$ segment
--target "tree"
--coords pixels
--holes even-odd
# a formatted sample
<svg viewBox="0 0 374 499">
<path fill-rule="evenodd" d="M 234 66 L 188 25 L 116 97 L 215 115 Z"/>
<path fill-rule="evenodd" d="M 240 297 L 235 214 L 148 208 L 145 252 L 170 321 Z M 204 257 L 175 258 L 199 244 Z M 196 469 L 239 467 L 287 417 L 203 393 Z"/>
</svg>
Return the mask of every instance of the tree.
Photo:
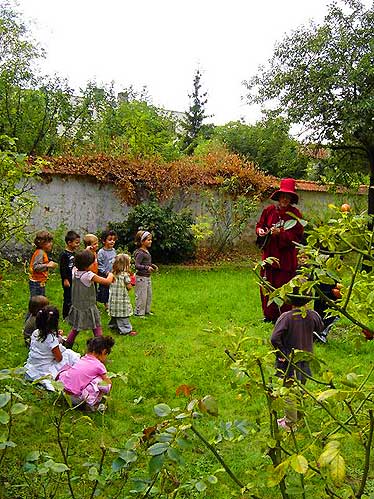
<svg viewBox="0 0 374 499">
<path fill-rule="evenodd" d="M 55 152 L 60 127 L 66 129 L 70 118 L 72 91 L 65 80 L 58 77 L 50 78 L 38 75 L 35 65 L 38 60 L 44 56 L 44 51 L 31 39 L 27 28 L 16 12 L 11 9 L 7 3 L 0 3 L 0 132 L 17 139 L 17 147 L 19 151 L 28 154 L 50 154 Z"/>
<path fill-rule="evenodd" d="M 25 235 L 25 228 L 29 221 L 31 212 L 36 203 L 36 199 L 31 192 L 31 183 L 38 170 L 38 166 L 32 167 L 27 165 L 25 156 L 17 153 L 16 150 L 15 140 L 4 135 L 0 135 L 0 250 L 4 247 L 9 240 L 14 239 L 22 240 Z"/>
<path fill-rule="evenodd" d="M 193 93 L 188 95 L 191 101 L 188 111 L 185 114 L 185 118 L 181 123 L 184 133 L 182 140 L 182 149 L 188 154 L 192 154 L 193 151 L 197 144 L 197 140 L 201 132 L 204 130 L 203 125 L 203 120 L 211 116 L 206 114 L 205 107 L 207 103 L 207 92 L 202 92 L 201 77 L 201 73 L 199 69 L 197 69 L 193 79 Z"/>
<path fill-rule="evenodd" d="M 302 178 L 305 174 L 308 164 L 308 158 L 302 154 L 302 149 L 299 143 L 289 135 L 289 125 L 285 119 L 281 117 L 264 119 L 255 125 L 249 125 L 239 122 L 231 122 L 223 126 L 216 127 L 215 136 L 228 147 L 231 151 L 244 156 L 247 159 L 255 163 L 265 172 L 272 175 L 280 177 L 290 176 L 296 178 Z"/>
<path fill-rule="evenodd" d="M 276 112 L 287 116 L 290 122 L 304 125 L 308 139 L 331 149 L 341 166 L 344 160 L 359 164 L 363 162 L 370 167 L 370 182 L 368 210 L 369 214 L 374 214 L 374 50 L 373 38 L 374 12 L 373 7 L 367 9 L 359 0 L 343 0 L 338 3 L 332 3 L 322 24 L 318 25 L 313 23 L 297 29 L 276 46 L 273 56 L 266 67 L 260 68 L 258 74 L 246 82 L 249 103 L 263 103 L 277 98 L 278 103 Z"/>
<path fill-rule="evenodd" d="M 158 157 L 168 161 L 176 159 L 179 155 L 174 121 L 165 113 L 145 101 L 139 100 L 125 100 L 113 107 L 108 107 L 101 120 L 96 124 L 96 132 L 91 140 L 97 145 L 99 150 L 106 152 L 115 152 L 128 155 L 135 158 Z"/>
</svg>

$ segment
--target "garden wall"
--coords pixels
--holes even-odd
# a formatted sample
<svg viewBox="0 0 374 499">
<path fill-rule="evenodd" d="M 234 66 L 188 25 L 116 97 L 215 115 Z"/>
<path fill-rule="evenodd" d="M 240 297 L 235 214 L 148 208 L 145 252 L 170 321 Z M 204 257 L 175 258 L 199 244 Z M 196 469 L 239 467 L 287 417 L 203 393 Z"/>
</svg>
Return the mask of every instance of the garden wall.
<svg viewBox="0 0 374 499">
<path fill-rule="evenodd" d="M 35 231 L 44 228 L 55 230 L 64 225 L 68 229 L 74 229 L 80 233 L 95 232 L 104 229 L 108 222 L 123 220 L 131 208 L 120 201 L 116 194 L 115 185 L 107 183 L 100 183 L 90 176 L 56 175 L 48 175 L 45 181 L 36 182 L 33 187 L 33 191 L 38 200 L 38 206 L 34 209 L 30 223 L 30 230 Z M 298 206 L 306 219 L 321 217 L 321 213 L 326 212 L 328 203 L 334 203 L 339 205 L 343 202 L 348 202 L 358 209 L 366 209 L 366 195 L 365 188 L 355 195 L 328 193 L 325 187 L 312 182 L 298 181 L 297 187 L 300 200 Z M 195 192 L 180 192 L 173 200 L 174 209 L 190 208 L 196 216 L 202 214 L 201 197 Z M 244 236 L 246 240 L 254 240 L 254 226 L 263 208 L 270 201 L 267 201 L 260 206 L 258 211 L 254 216 Z"/>
</svg>

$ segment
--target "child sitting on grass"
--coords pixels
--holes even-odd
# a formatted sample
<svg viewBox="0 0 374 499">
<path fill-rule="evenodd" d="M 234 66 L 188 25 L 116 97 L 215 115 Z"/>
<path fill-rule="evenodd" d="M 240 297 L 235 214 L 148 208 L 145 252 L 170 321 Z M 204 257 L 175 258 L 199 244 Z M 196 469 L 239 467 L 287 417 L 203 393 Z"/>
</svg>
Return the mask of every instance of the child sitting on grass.
<svg viewBox="0 0 374 499">
<path fill-rule="evenodd" d="M 301 310 L 301 307 L 311 300 L 307 297 L 301 296 L 293 296 L 298 294 L 298 289 L 294 288 L 294 295 L 290 297 L 292 308 L 291 310 L 283 313 L 278 319 L 275 324 L 271 339 L 272 346 L 277 349 L 276 356 L 276 362 L 277 376 L 283 377 L 287 376 L 287 384 L 291 386 L 294 376 L 303 384 L 307 381 L 305 374 L 311 376 L 311 371 L 308 362 L 304 361 L 297 362 L 296 365 L 299 369 L 295 370 L 294 366 L 289 364 L 287 360 L 291 355 L 293 350 L 302 350 L 308 352 L 313 352 L 313 331 L 320 333 L 324 328 L 324 324 L 318 313 L 310 309 Z M 278 420 L 278 425 L 284 429 L 289 430 L 291 425 L 297 421 L 297 411 L 294 405 L 288 399 L 285 417 Z"/>
<path fill-rule="evenodd" d="M 46 306 L 36 313 L 36 325 L 37 329 L 32 333 L 28 358 L 25 366 L 26 372 L 25 376 L 27 380 L 32 381 L 40 380 L 40 384 L 50 391 L 55 391 L 52 383 L 60 369 L 67 364 L 72 365 L 79 360 L 80 355 L 72 350 L 67 350 L 62 344 L 63 339 L 58 328 L 59 314 L 57 308 L 50 306 Z"/>
<path fill-rule="evenodd" d="M 25 344 L 28 348 L 30 347 L 31 337 L 33 332 L 37 329 L 36 324 L 36 316 L 39 311 L 40 310 L 49 304 L 49 300 L 45 296 L 41 295 L 35 295 L 30 297 L 28 309 L 28 317 L 25 322 L 24 326 L 23 333 Z"/>
<path fill-rule="evenodd" d="M 111 379 L 109 378 L 104 364 L 114 345 L 114 341 L 112 337 L 108 336 L 98 336 L 87 341 L 87 353 L 73 366 L 65 366 L 58 374 L 56 379 L 63 383 L 65 391 L 71 398 L 73 405 L 85 405 L 89 410 L 93 411 L 97 410 L 102 411 L 106 408 L 101 403 L 103 395 L 108 394 L 111 389 Z"/>
</svg>

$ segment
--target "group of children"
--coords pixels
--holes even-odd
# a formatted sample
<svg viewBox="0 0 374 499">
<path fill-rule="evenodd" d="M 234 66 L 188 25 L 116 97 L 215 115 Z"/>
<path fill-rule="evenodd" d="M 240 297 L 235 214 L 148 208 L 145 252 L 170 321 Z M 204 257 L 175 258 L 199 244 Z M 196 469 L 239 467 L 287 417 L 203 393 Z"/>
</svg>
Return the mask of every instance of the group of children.
<svg viewBox="0 0 374 499">
<path fill-rule="evenodd" d="M 128 292 L 135 285 L 135 315 L 141 318 L 151 314 L 152 289 L 151 282 L 151 273 L 158 268 L 153 264 L 149 250 L 152 244 L 152 236 L 150 232 L 142 230 L 136 234 L 135 241 L 137 248 L 134 255 L 136 275 L 131 272 L 129 255 L 122 253 L 117 255 L 114 247 L 117 239 L 116 233 L 112 229 L 102 233 L 102 248 L 98 251 L 98 238 L 93 234 L 87 234 L 83 239 L 85 249 L 79 252 L 80 236 L 74 231 L 69 231 L 65 238 L 66 247 L 60 256 L 60 271 L 63 290 L 63 317 L 72 327 L 66 339 L 58 328 L 59 313 L 55 307 L 49 306 L 45 291 L 49 269 L 58 267 L 57 263 L 50 261 L 48 254 L 52 250 L 53 236 L 47 231 L 38 232 L 34 241 L 36 248 L 30 262 L 30 275 L 29 284 L 30 292 L 29 311 L 24 328 L 25 342 L 29 348 L 29 354 L 26 365 L 26 375 L 29 380 L 39 380 L 48 390 L 54 390 L 50 379 L 57 379 L 63 383 L 66 391 L 71 397 L 74 404 L 84 403 L 92 408 L 98 408 L 102 395 L 110 390 L 110 381 L 106 374 L 104 363 L 114 344 L 114 340 L 110 336 L 102 337 L 101 317 L 96 301 L 103 303 L 110 316 L 109 327 L 124 335 L 134 336 L 138 334 L 133 329 L 129 318 L 134 314 Z M 94 338 L 87 343 L 87 354 L 82 358 L 71 349 L 80 330 L 93 330 Z"/>
</svg>

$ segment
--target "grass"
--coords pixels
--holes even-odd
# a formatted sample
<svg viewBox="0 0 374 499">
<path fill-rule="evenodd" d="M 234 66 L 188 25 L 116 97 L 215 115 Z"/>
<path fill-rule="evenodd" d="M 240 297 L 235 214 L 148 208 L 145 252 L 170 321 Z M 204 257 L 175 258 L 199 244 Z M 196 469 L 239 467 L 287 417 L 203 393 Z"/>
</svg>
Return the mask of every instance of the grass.
<svg viewBox="0 0 374 499">
<path fill-rule="evenodd" d="M 173 408 L 185 406 L 186 398 L 176 396 L 176 388 L 183 384 L 195 387 L 194 396 L 199 398 L 209 394 L 217 400 L 219 409 L 218 418 L 205 418 L 198 423 L 200 429 L 212 442 L 221 423 L 241 419 L 249 420 L 253 427 L 249 437 L 240 442 L 226 441 L 220 444 L 220 454 L 245 484 L 253 479 L 253 468 L 258 470 L 257 480 L 266 475 L 266 468 L 271 462 L 264 454 L 266 443 L 253 428 L 257 426 L 267 430 L 266 400 L 258 391 L 253 381 L 234 389 L 234 378 L 225 352 L 236 340 L 235 334 L 245 330 L 246 335 L 263 341 L 248 341 L 247 353 L 271 351 L 267 341 L 271 332 L 271 325 L 262 323 L 258 287 L 248 264 L 225 264 L 216 267 L 197 268 L 191 267 L 163 267 L 153 277 L 153 310 L 155 315 L 144 320 L 133 318 L 133 326 L 140 334 L 134 338 L 114 335 L 116 342 L 107 367 L 112 372 L 125 371 L 128 375 L 128 384 L 115 378 L 106 417 L 96 414 L 71 423 L 77 430 L 77 445 L 72 448 L 72 460 L 81 464 L 98 456 L 101 442 L 108 447 L 121 447 L 131 435 L 159 422 L 153 411 L 155 404 L 166 403 Z M 7 470 L 1 473 L 1 480 L 10 484 L 9 492 L 0 492 L 0 498 L 14 498 L 18 486 L 25 481 L 18 469 L 26 454 L 32 449 L 47 450 L 59 461 L 52 422 L 60 408 L 53 405 L 54 396 L 29 385 L 17 385 L 16 389 L 31 407 L 28 413 L 18 416 L 13 440 L 19 445 L 9 451 L 6 458 Z M 21 270 L 11 273 L 11 287 L 3 298 L 2 309 L 6 315 L 9 304 L 12 310 L 0 325 L 1 368 L 22 366 L 28 354 L 23 342 L 22 327 L 28 299 L 27 278 Z M 362 342 L 358 335 L 342 324 L 334 330 L 327 346 L 316 345 L 316 354 L 340 376 L 352 369 L 359 373 L 365 373 L 372 360 L 374 342 Z M 186 454 L 186 464 L 182 468 L 178 480 L 199 479 L 214 472 L 220 465 L 208 451 L 195 439 Z M 223 499 L 239 496 L 239 491 L 224 474 L 219 474 L 220 482 L 203 492 L 204 497 Z M 47 294 L 51 302 L 61 309 L 62 291 L 57 275 L 53 275 L 47 285 Z M 92 332 L 80 332 L 74 348 L 83 354 L 86 340 L 91 336 Z M 279 497 L 278 489 L 267 489 L 265 497 Z M 102 309 L 104 334 L 111 334 L 107 326 L 107 317 Z M 190 490 L 180 497 L 194 497 L 195 493 Z M 66 333 L 70 328 L 62 321 L 61 325 Z M 55 497 L 69 497 L 66 491 Z M 29 493 L 18 497 L 32 497 Z M 113 497 L 107 494 L 98 497 Z"/>
</svg>

